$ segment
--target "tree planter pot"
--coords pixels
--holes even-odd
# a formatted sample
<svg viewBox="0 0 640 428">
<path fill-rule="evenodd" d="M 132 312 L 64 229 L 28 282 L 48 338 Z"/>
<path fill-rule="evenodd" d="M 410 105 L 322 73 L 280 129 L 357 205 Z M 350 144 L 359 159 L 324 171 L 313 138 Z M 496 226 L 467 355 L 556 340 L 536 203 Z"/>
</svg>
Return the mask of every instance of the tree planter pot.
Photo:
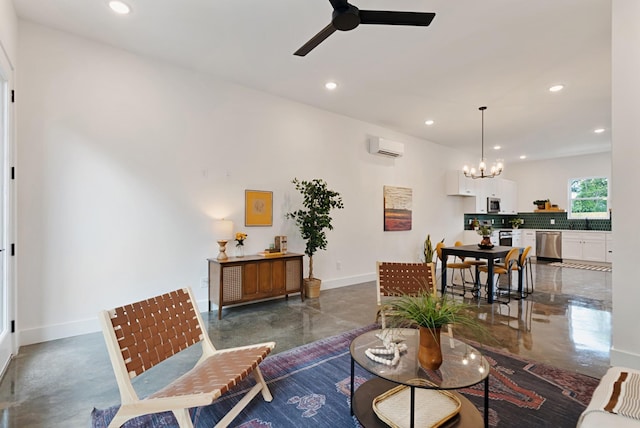
<svg viewBox="0 0 640 428">
<path fill-rule="evenodd" d="M 316 278 L 304 278 L 303 281 L 305 292 L 305 297 L 310 298 L 318 298 L 320 294 L 321 280 Z"/>
</svg>

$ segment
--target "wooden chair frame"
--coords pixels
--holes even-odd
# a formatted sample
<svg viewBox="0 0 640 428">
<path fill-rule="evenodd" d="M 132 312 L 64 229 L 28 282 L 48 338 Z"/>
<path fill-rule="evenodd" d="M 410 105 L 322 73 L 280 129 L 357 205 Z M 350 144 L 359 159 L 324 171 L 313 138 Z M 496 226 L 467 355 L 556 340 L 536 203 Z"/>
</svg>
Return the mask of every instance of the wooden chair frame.
<svg viewBox="0 0 640 428">
<path fill-rule="evenodd" d="M 272 402 L 272 396 L 258 366 L 275 346 L 275 342 L 270 342 L 221 350 L 216 350 L 207 334 L 205 326 L 190 289 L 185 288 L 111 310 L 101 311 L 99 315 L 106 344 L 119 389 L 122 404 L 108 428 L 119 427 L 131 418 L 147 414 L 170 411 L 175 415 L 180 428 L 193 428 L 188 409 L 199 406 L 209 405 L 244 379 L 251 373 L 257 382 L 228 413 L 215 426 L 226 427 L 260 391 L 265 401 Z M 150 368 L 196 343 L 202 343 L 202 355 L 193 368 L 160 390 L 143 399 L 139 399 L 130 381 Z"/>
</svg>

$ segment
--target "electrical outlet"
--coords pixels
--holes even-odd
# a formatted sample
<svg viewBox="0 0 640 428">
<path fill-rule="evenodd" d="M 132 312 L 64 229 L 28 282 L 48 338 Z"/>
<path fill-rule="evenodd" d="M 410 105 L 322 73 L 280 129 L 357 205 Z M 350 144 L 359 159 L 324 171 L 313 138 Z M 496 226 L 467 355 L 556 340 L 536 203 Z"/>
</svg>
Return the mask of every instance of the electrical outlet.
<svg viewBox="0 0 640 428">
<path fill-rule="evenodd" d="M 491 219 L 491 223 L 493 226 L 494 222 L 494 219 Z"/>
<path fill-rule="evenodd" d="M 525 222 L 525 220 L 523 219 L 521 219 L 523 225 Z"/>
<path fill-rule="evenodd" d="M 551 225 L 555 225 L 555 219 L 550 219 L 550 223 Z"/>
<path fill-rule="evenodd" d="M 201 280 L 200 284 L 201 288 L 208 288 L 209 284 L 208 278 L 206 277 L 202 277 Z"/>
</svg>

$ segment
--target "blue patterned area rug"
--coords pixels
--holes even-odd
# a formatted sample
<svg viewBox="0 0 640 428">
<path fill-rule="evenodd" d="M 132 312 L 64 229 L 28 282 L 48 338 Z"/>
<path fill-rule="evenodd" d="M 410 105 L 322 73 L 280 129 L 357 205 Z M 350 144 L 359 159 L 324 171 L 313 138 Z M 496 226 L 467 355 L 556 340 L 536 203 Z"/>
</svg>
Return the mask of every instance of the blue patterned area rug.
<svg viewBox="0 0 640 428">
<path fill-rule="evenodd" d="M 325 339 L 268 357 L 260 366 L 274 397 L 271 403 L 264 402 L 260 393 L 230 425 L 241 428 L 272 428 L 325 427 L 329 428 L 360 427 L 356 419 L 350 415 L 350 360 L 349 347 L 351 340 L 363 332 L 373 329 L 372 325 Z M 585 408 L 599 380 L 593 378 L 525 360 L 496 350 L 483 349 L 483 353 L 491 364 L 490 383 L 490 426 L 499 427 L 575 427 L 579 415 Z M 191 413 L 195 428 L 211 428 L 239 399 L 239 395 L 227 395 L 210 406 L 192 409 Z M 124 428 L 178 427 L 171 413 L 163 413 L 136 418 L 125 424 Z M 92 428 L 106 428 L 117 411 L 117 406 L 102 410 L 94 409 L 92 413 Z M 460 391 L 482 412 L 484 387 L 480 385 Z M 356 366 L 356 387 L 373 376 Z"/>
</svg>

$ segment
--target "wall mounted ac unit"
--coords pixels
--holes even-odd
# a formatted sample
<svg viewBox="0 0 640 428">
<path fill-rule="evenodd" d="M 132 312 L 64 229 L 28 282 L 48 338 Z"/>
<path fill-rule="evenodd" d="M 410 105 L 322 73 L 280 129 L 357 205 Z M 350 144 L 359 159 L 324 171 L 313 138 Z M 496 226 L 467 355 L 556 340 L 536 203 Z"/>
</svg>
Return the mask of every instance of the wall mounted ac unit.
<svg viewBox="0 0 640 428">
<path fill-rule="evenodd" d="M 386 139 L 378 137 L 369 137 L 369 153 L 393 157 L 401 157 L 404 153 L 404 144 Z"/>
</svg>

